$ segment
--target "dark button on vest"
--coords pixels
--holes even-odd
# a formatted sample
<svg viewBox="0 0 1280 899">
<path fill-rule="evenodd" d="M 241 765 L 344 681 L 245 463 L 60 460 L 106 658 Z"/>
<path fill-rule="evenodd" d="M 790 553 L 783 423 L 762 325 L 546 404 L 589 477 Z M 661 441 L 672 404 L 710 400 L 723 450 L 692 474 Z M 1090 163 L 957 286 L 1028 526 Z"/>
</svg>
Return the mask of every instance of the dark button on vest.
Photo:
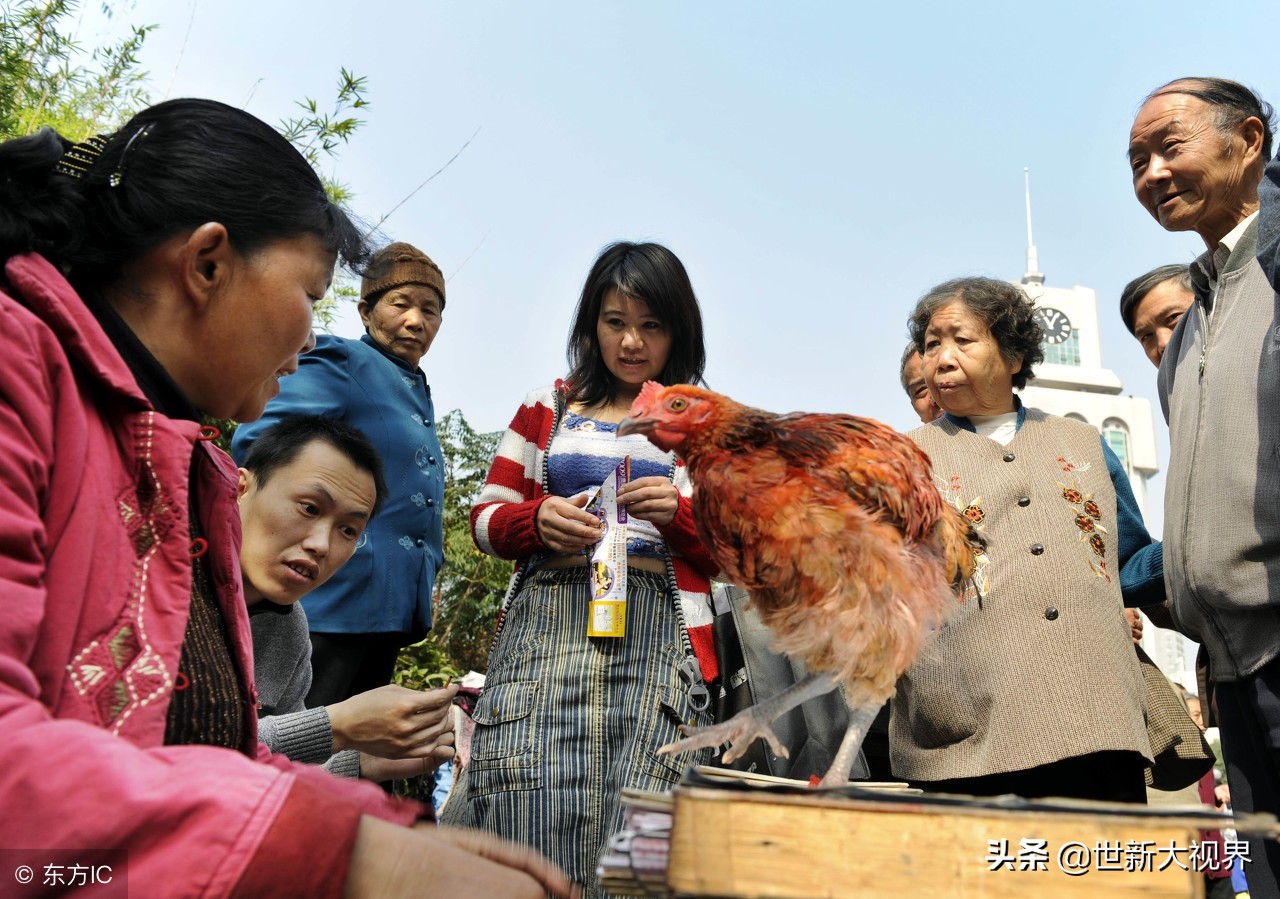
<svg viewBox="0 0 1280 899">
<path fill-rule="evenodd" d="M 1046 609 L 1044 614 L 1046 619 L 1050 621 L 1053 621 L 1057 619 L 1059 615 L 1059 610 L 1055 607 L 1051 606 Z"/>
<path fill-rule="evenodd" d="M 1044 545 L 1040 543 L 1036 543 L 1031 545 L 1030 550 L 1033 555 L 1040 555 L 1044 553 Z"/>
<path fill-rule="evenodd" d="M 1011 453 L 1006 453 L 1003 457 L 1003 461 L 1007 462 L 1011 462 L 1015 460 L 1015 454 Z"/>
<path fill-rule="evenodd" d="M 1030 505 L 1031 501 L 1030 497 L 1026 496 L 1021 496 L 1017 501 L 1017 505 L 1021 507 L 1026 507 Z"/>
</svg>

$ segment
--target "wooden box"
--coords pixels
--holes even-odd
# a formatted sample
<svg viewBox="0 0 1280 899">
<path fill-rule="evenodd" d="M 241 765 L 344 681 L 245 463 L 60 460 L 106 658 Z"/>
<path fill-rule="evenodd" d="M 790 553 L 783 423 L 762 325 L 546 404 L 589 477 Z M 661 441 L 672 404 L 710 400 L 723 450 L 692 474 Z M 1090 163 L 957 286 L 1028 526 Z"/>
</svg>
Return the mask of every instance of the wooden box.
<svg viewBox="0 0 1280 899">
<path fill-rule="evenodd" d="M 727 789 L 708 784 L 676 788 L 667 883 L 675 895 L 714 897 L 842 897 L 909 899 L 1055 897 L 1203 897 L 1203 864 L 1198 862 L 1199 831 L 1231 823 L 1228 817 L 1194 807 L 1158 812 L 1139 807 L 1063 800 L 1034 803 L 1007 796 L 1008 801 L 851 791 L 777 792 L 747 788 Z"/>
</svg>

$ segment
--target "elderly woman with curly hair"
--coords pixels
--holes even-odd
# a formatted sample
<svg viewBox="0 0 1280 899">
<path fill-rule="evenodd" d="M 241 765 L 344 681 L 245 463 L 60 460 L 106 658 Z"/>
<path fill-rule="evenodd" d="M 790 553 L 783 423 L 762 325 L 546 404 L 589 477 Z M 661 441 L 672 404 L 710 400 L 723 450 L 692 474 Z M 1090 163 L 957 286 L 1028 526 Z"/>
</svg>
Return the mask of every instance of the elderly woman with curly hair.
<svg viewBox="0 0 1280 899">
<path fill-rule="evenodd" d="M 926 293 L 910 316 L 911 335 L 922 356 L 926 383 L 945 415 L 909 434 L 929 453 L 940 491 L 983 531 L 990 544 L 966 599 L 940 631 L 932 648 L 903 676 L 894 702 L 890 734 L 894 773 L 927 790 L 978 795 L 1058 796 L 1144 803 L 1144 768 L 1152 756 L 1145 723 L 1145 690 L 1122 607 L 1162 601 L 1164 594 L 1160 547 L 1145 530 L 1122 464 L 1090 425 L 1023 407 L 1013 390 L 1025 386 L 1044 356 L 1032 301 L 1015 285 L 982 277 L 949 281 Z"/>
</svg>

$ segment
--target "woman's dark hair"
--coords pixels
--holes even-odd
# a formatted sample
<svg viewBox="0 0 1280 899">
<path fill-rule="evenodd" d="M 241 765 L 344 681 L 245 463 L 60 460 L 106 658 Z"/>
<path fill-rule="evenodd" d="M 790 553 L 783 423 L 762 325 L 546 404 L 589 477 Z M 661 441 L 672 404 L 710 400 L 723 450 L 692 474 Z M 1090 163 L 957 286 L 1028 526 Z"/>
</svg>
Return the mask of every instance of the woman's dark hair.
<svg viewBox="0 0 1280 899">
<path fill-rule="evenodd" d="M 669 357 L 658 379 L 664 386 L 679 383 L 701 384 L 705 363 L 705 351 L 700 311 L 690 280 L 682 263 L 670 250 L 656 243 L 615 242 L 600 253 L 587 277 L 575 314 L 567 345 L 567 354 L 570 371 L 567 380 L 572 400 L 588 406 L 615 399 L 616 384 L 604 361 L 597 335 L 597 325 L 601 306 L 606 296 L 613 290 L 646 303 L 651 313 L 663 323 L 671 337 Z"/>
<path fill-rule="evenodd" d="M 950 280 L 933 288 L 919 300 L 909 319 L 909 329 L 916 348 L 923 355 L 925 351 L 925 334 L 935 313 L 953 302 L 959 301 L 988 327 L 1004 359 L 1011 364 L 1021 357 L 1022 365 L 1013 377 L 1013 386 L 1022 389 L 1034 376 L 1033 368 L 1044 360 L 1042 328 L 1034 317 L 1035 305 L 1020 287 L 1005 281 L 979 277 Z"/>
<path fill-rule="evenodd" d="M 1214 109 L 1216 116 L 1216 129 L 1225 134 L 1229 134 L 1248 117 L 1258 117 L 1264 126 L 1264 135 L 1261 157 L 1263 166 L 1271 159 L 1273 134 L 1275 127 L 1275 115 L 1273 107 L 1247 86 L 1228 79 L 1209 77 L 1186 77 L 1171 81 L 1153 91 L 1145 98 L 1144 103 L 1155 97 L 1170 94 L 1180 94 L 1196 97 Z"/>
<path fill-rule="evenodd" d="M 1137 307 L 1152 289 L 1167 281 L 1176 280 L 1181 287 L 1189 293 L 1194 292 L 1189 267 L 1185 264 L 1171 264 L 1158 267 L 1132 280 L 1124 287 L 1120 299 L 1120 312 L 1125 325 L 1132 335 L 1136 336 L 1135 321 Z"/>
<path fill-rule="evenodd" d="M 343 210 L 330 201 L 316 173 L 298 151 L 275 129 L 240 109 L 210 100 L 178 99 L 144 109 L 114 134 L 103 136 L 100 156 L 76 159 L 85 145 L 63 158 L 71 145 L 51 129 L 0 144 L 0 261 L 22 252 L 38 252 L 60 267 L 78 291 L 93 290 L 116 281 L 121 268 L 169 238 L 211 221 L 226 226 L 232 247 L 248 256 L 276 240 L 312 233 L 349 268 L 360 264 L 367 255 L 362 235 Z"/>
<path fill-rule="evenodd" d="M 347 457 L 356 467 L 369 473 L 375 482 L 376 499 L 372 512 L 376 514 L 388 492 L 381 458 L 364 433 L 352 425 L 341 420 L 312 415 L 289 415 L 261 432 L 252 443 L 244 459 L 243 467 L 253 473 L 259 487 L 264 486 L 275 471 L 292 463 L 307 446 L 316 441 L 326 442 Z"/>
</svg>

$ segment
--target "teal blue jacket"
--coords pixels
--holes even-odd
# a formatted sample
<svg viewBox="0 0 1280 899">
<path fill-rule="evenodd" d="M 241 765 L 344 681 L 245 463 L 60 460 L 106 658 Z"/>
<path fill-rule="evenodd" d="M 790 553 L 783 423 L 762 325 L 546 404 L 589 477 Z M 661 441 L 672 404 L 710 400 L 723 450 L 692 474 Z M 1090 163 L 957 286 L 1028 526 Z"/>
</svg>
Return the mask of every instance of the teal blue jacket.
<svg viewBox="0 0 1280 899">
<path fill-rule="evenodd" d="M 315 349 L 301 357 L 299 371 L 281 380 L 281 391 L 258 421 L 240 426 L 232 439 L 232 455 L 241 463 L 254 439 L 267 427 L 289 414 L 312 414 L 341 419 L 363 431 L 382 457 L 389 493 L 350 561 L 302 601 L 313 633 L 405 633 L 411 643 L 423 638 L 432 625 L 432 592 L 443 561 L 443 528 L 444 469 L 430 388 L 422 371 L 381 350 L 367 335 L 355 340 L 320 334 Z"/>
</svg>

